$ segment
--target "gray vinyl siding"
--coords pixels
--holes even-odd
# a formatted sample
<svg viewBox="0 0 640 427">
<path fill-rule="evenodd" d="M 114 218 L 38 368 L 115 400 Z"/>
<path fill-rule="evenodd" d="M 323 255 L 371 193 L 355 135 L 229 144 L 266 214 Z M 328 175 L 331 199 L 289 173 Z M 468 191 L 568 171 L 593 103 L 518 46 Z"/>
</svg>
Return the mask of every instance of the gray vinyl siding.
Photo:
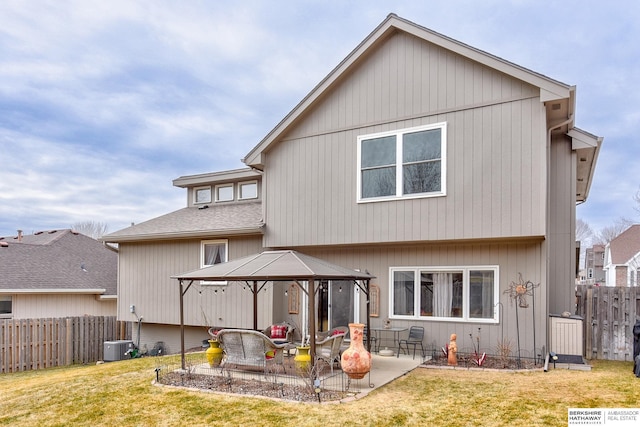
<svg viewBox="0 0 640 427">
<path fill-rule="evenodd" d="M 159 323 L 179 325 L 179 282 L 170 276 L 200 268 L 200 239 L 156 242 L 124 243 L 120 244 L 119 271 L 119 289 L 118 320 L 137 321 L 136 316 L 129 311 L 130 305 L 135 305 L 137 315 L 142 316 L 145 323 Z M 195 325 L 250 327 L 252 323 L 251 312 L 253 305 L 251 293 L 240 286 L 221 286 L 205 285 L 195 281 L 184 296 L 185 318 L 185 325 Z M 234 259 L 262 251 L 260 236 L 253 237 L 236 237 L 228 239 L 229 259 Z M 264 300 L 258 310 L 260 316 L 271 316 L 271 309 L 266 297 Z M 261 319 L 262 323 L 268 322 Z"/>
<path fill-rule="evenodd" d="M 366 58 L 302 118 L 265 156 L 265 247 L 271 247 L 498 238 L 545 235 L 546 189 L 545 115 L 538 89 L 401 32 L 393 36 L 375 52 Z M 357 204 L 357 136 L 361 135 L 440 122 L 447 122 L 447 196 L 441 197 Z"/>
<path fill-rule="evenodd" d="M 543 240 L 518 243 L 470 244 L 407 245 L 397 246 L 357 248 L 325 249 L 304 248 L 304 252 L 346 267 L 366 270 L 377 277 L 371 282 L 380 286 L 380 317 L 370 319 L 373 327 L 380 327 L 389 316 L 389 267 L 478 266 L 499 266 L 499 304 L 495 309 L 501 311 L 499 324 L 418 320 L 393 320 L 393 326 L 407 326 L 416 325 L 425 327 L 425 345 L 437 349 L 448 343 L 450 334 L 457 332 L 459 351 L 473 352 L 469 334 L 476 335 L 481 328 L 481 344 L 485 351 L 493 353 L 499 340 L 508 339 L 515 345 L 518 334 L 516 320 L 516 306 L 505 292 L 511 282 L 518 282 L 520 272 L 525 280 L 541 285 L 535 289 L 535 302 L 530 296 L 528 308 L 517 308 L 522 354 L 528 358 L 533 352 L 533 342 L 535 333 L 537 353 L 542 354 L 541 349 L 546 343 L 546 318 L 542 316 L 548 295 L 548 288 L 543 267 L 546 248 Z M 361 321 L 365 320 L 365 298 L 361 298 Z"/>
<path fill-rule="evenodd" d="M 576 154 L 571 148 L 571 141 L 568 137 L 559 136 L 553 138 L 551 145 L 550 186 L 549 244 L 550 252 L 553 256 L 549 257 L 549 282 L 554 285 L 550 288 L 549 303 L 549 314 L 560 314 L 565 311 L 575 314 L 575 279 L 576 275 L 575 234 L 576 172 Z"/>
<path fill-rule="evenodd" d="M 70 317 L 77 316 L 112 316 L 116 315 L 116 299 L 100 300 L 97 295 L 59 294 L 14 294 L 12 297 L 12 318 L 17 319 Z"/>
</svg>

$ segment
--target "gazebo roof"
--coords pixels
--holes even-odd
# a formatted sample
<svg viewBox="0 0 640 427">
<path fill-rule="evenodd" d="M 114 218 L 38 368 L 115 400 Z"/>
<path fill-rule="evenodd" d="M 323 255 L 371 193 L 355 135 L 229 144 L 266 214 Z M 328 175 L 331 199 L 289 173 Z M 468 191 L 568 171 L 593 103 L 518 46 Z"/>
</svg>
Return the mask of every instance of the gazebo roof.
<svg viewBox="0 0 640 427">
<path fill-rule="evenodd" d="M 226 280 L 231 281 L 264 280 L 272 281 L 287 280 L 332 279 L 353 280 L 365 280 L 375 278 L 372 275 L 336 265 L 292 250 L 277 250 L 273 251 L 267 251 L 227 262 L 203 268 L 171 277 L 180 280 L 200 280 L 217 281 Z"/>
</svg>

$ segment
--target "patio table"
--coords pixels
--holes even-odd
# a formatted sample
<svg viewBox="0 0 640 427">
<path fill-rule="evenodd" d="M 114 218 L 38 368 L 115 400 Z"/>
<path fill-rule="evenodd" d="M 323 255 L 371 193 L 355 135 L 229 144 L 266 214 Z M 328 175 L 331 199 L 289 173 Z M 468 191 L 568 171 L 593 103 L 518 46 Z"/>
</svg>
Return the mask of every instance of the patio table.
<svg viewBox="0 0 640 427">
<path fill-rule="evenodd" d="M 388 335 L 387 333 L 392 333 L 393 337 L 393 348 L 397 348 L 400 338 L 400 333 L 408 330 L 408 327 L 393 327 L 389 328 L 379 327 L 372 327 L 371 329 L 373 333 L 376 338 L 377 344 L 377 353 L 380 347 L 380 343 L 384 335 Z M 385 339 L 389 339 L 385 337 Z"/>
</svg>

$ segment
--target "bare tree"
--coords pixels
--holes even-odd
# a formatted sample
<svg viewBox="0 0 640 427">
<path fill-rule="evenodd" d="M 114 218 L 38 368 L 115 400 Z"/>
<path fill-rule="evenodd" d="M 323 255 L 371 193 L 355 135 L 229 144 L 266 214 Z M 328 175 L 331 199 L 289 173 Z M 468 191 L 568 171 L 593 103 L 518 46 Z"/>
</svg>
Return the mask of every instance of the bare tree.
<svg viewBox="0 0 640 427">
<path fill-rule="evenodd" d="M 92 238 L 97 239 L 108 233 L 108 224 L 94 221 L 85 221 L 73 224 L 71 228 L 75 231 Z"/>
<path fill-rule="evenodd" d="M 610 242 L 614 239 L 629 227 L 634 222 L 622 217 L 615 221 L 614 225 L 608 226 L 600 230 L 595 237 L 594 243 L 604 245 Z"/>
<path fill-rule="evenodd" d="M 637 205 L 633 208 L 638 212 L 639 215 L 640 213 L 640 186 L 633 198 L 636 204 Z"/>
<path fill-rule="evenodd" d="M 593 231 L 589 224 L 585 221 L 581 219 L 576 219 L 576 240 L 580 241 L 584 247 L 590 246 L 591 240 L 594 235 Z"/>
</svg>

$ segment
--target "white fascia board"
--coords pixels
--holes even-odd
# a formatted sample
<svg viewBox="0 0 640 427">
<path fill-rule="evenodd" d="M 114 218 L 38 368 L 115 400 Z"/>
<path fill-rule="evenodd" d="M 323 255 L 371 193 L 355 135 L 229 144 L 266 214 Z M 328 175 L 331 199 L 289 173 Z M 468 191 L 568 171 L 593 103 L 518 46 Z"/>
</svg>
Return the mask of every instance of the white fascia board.
<svg viewBox="0 0 640 427">
<path fill-rule="evenodd" d="M 598 148 L 603 139 L 602 137 L 598 137 L 588 133 L 578 128 L 574 128 L 568 132 L 567 135 L 572 138 L 572 150 L 585 149 L 590 149 Z"/>
<path fill-rule="evenodd" d="M 238 236 L 243 235 L 260 235 L 264 234 L 264 225 L 257 227 L 253 227 L 219 230 L 206 230 L 190 232 L 172 232 L 160 233 L 138 234 L 122 236 L 117 236 L 105 239 L 104 241 L 110 243 L 133 242 L 155 240 L 175 240 L 195 238 L 212 237 Z"/>
<path fill-rule="evenodd" d="M 106 291 L 106 289 L 63 289 L 56 288 L 52 289 L 0 289 L 0 294 L 65 294 L 104 294 Z"/>
</svg>

